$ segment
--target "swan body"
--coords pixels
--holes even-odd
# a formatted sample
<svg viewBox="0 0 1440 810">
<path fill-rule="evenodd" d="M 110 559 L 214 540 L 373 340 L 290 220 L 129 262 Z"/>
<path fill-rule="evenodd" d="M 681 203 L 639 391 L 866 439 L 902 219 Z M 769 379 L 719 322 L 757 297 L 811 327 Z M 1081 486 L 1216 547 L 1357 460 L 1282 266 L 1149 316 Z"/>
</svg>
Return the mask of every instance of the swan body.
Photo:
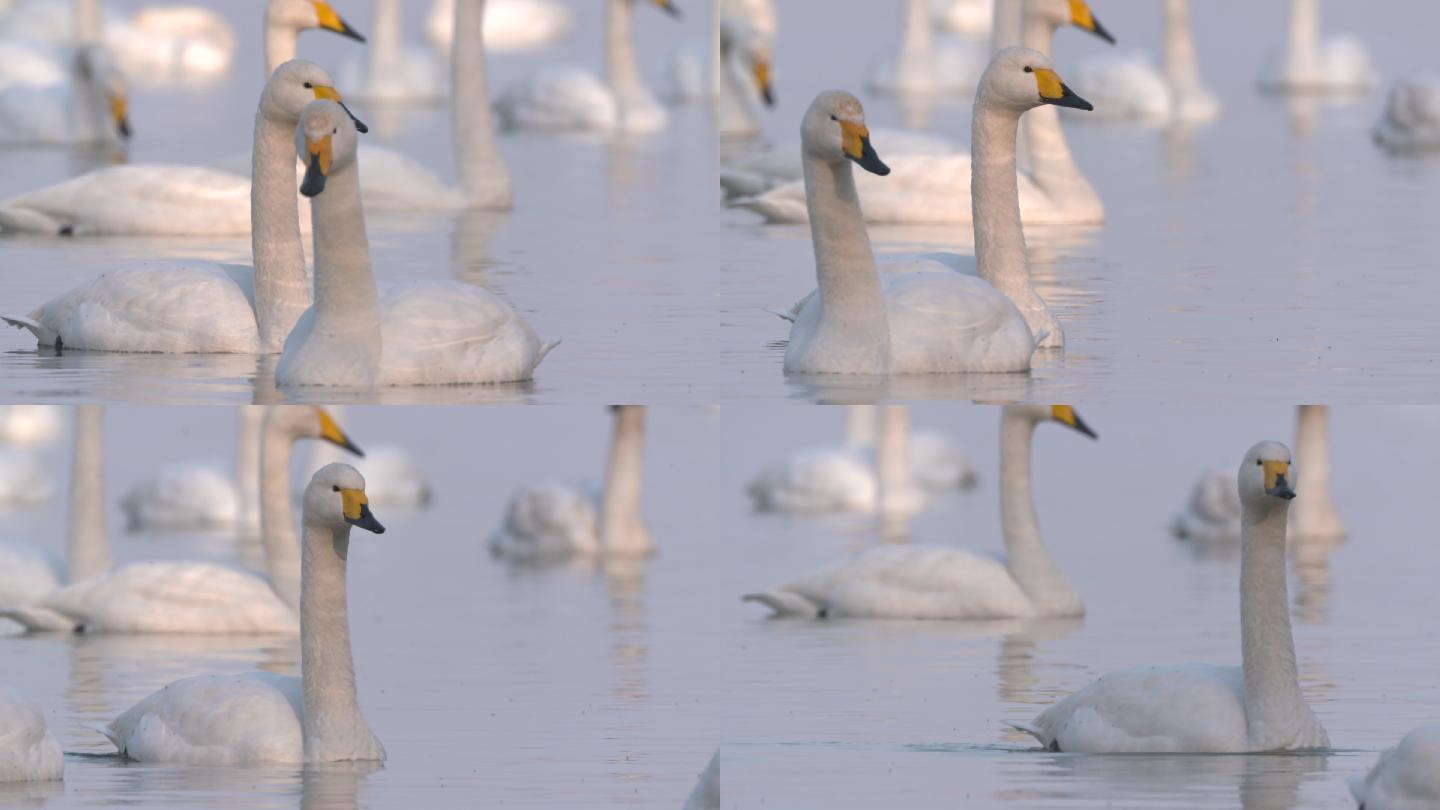
<svg viewBox="0 0 1440 810">
<path fill-rule="evenodd" d="M 1134 120 L 1153 123 L 1202 123 L 1214 119 L 1220 112 L 1219 100 L 1205 86 L 1201 78 L 1190 21 L 1189 0 L 1165 0 L 1163 32 L 1163 70 L 1157 70 L 1144 53 L 1094 58 L 1081 63 L 1077 83 L 1095 104 L 1097 116 L 1113 120 Z"/>
<path fill-rule="evenodd" d="M 483 34 L 486 48 L 497 51 L 517 51 L 543 47 L 557 43 L 568 36 L 574 24 L 573 11 L 559 0 L 489 0 L 483 20 Z M 427 15 L 425 29 L 428 40 L 435 49 L 443 54 L 449 54 L 454 36 L 453 12 L 455 0 L 435 0 Z"/>
<path fill-rule="evenodd" d="M 63 753 L 58 743 L 49 731 L 42 712 L 8 686 L 0 685 L 0 784 L 23 782 L 62 780 L 64 768 Z"/>
<path fill-rule="evenodd" d="M 1231 476 L 1219 471 L 1207 471 L 1196 480 L 1185 509 L 1174 517 L 1171 526 L 1173 534 L 1179 539 L 1193 541 L 1204 545 L 1237 543 L 1241 535 L 1241 504 Z"/>
<path fill-rule="evenodd" d="M 250 233 L 250 180 L 225 171 L 196 166 L 138 164 L 107 167 L 0 201 L 0 230 L 55 236 L 149 235 L 154 236 L 235 236 Z"/>
<path fill-rule="evenodd" d="M 377 446 L 369 451 L 364 459 L 359 459 L 355 465 L 366 478 L 366 488 L 372 503 L 378 506 L 409 508 L 423 507 L 429 504 L 433 497 L 433 490 L 428 475 L 418 461 L 400 446 Z"/>
<path fill-rule="evenodd" d="M 687 800 L 683 810 L 721 810 L 721 791 L 719 751 L 717 750 L 708 763 Z"/>
<path fill-rule="evenodd" d="M 1414 729 L 1408 733 L 1395 748 L 1385 751 L 1367 775 L 1350 779 L 1350 791 L 1364 810 L 1422 810 L 1440 805 L 1440 724 L 1431 724 Z"/>
<path fill-rule="evenodd" d="M 1377 84 L 1378 76 L 1365 45 L 1353 36 L 1338 36 L 1321 41 L 1320 0 L 1290 0 L 1286 48 L 1282 52 L 1270 54 L 1262 70 L 1259 84 L 1262 90 L 1278 93 L 1331 94 L 1345 95 L 1367 92 Z"/>
<path fill-rule="evenodd" d="M 54 591 L 59 584 L 50 560 L 33 547 L 13 541 L 0 540 L 0 604 L 24 604 L 32 602 Z"/>
<path fill-rule="evenodd" d="M 1328 748 L 1329 736 L 1300 693 L 1289 615 L 1285 562 L 1288 502 L 1296 495 L 1290 484 L 1290 451 L 1281 443 L 1264 441 L 1250 449 L 1239 467 L 1238 487 L 1243 506 L 1241 591 L 1242 668 L 1195 665 L 1139 668 L 1106 675 L 1043 712 L 1032 723 L 1016 724 L 1051 750 L 1085 753 L 1229 753 Z"/>
<path fill-rule="evenodd" d="M 1004 559 L 947 547 L 908 545 L 888 545 L 871 549 L 792 581 L 768 592 L 746 595 L 745 600 L 763 603 L 779 616 L 909 619 L 978 619 L 1047 616 L 1082 616 L 1084 604 L 1045 550 L 1035 517 L 1029 467 L 1031 434 L 1040 421 L 1057 421 L 1093 437 L 1093 433 L 1069 407 L 1006 406 L 1002 414 L 1002 524 L 1007 554 Z"/>
<path fill-rule="evenodd" d="M 385 530 L 368 511 L 363 478 L 352 468 L 335 463 L 317 471 L 305 493 L 305 503 L 301 617 L 302 678 L 260 672 L 237 676 L 200 676 L 177 681 L 146 698 L 110 722 L 105 732 L 122 756 L 138 761 L 207 765 L 385 760 L 385 749 L 369 727 L 359 709 L 349 635 L 345 578 L 351 524 L 379 533 Z"/>
<path fill-rule="evenodd" d="M 956 35 L 982 39 L 988 37 L 993 23 L 994 4 L 988 0 L 935 0 L 935 15 L 943 30 Z"/>
<path fill-rule="evenodd" d="M 399 0 L 381 0 L 375 3 L 371 34 L 372 39 L 366 59 L 349 58 L 341 62 L 336 74 L 348 94 L 358 100 L 375 104 L 430 104 L 442 102 L 447 95 L 446 79 L 440 60 L 428 49 L 406 46 L 403 41 L 401 6 Z"/>
<path fill-rule="evenodd" d="M 71 58 L 74 63 L 70 80 L 55 84 L 15 84 L 0 90 L 0 144 L 14 146 L 120 145 L 130 134 L 126 112 L 128 85 L 106 48 L 98 45 L 87 45 L 79 48 Z"/>
<path fill-rule="evenodd" d="M 154 477 L 141 481 L 125 494 L 120 503 L 127 520 L 127 528 L 132 531 L 143 530 L 213 529 L 231 527 L 239 521 L 241 510 L 240 495 L 233 479 L 214 465 L 194 462 L 184 462 L 161 467 Z"/>
<path fill-rule="evenodd" d="M 1387 97 L 1384 111 L 1374 130 L 1374 137 L 1377 143 L 1391 152 L 1399 154 L 1421 152 L 1440 149 L 1440 78 L 1428 77 L 1400 80 L 1393 85 Z"/>
<path fill-rule="evenodd" d="M 45 445 L 54 442 L 63 432 L 63 421 L 58 407 L 50 405 L 10 405 L 0 407 L 0 443 L 21 446 Z"/>
<path fill-rule="evenodd" d="M 809 514 L 874 511 L 879 500 L 879 486 L 872 460 L 862 447 L 822 447 L 798 451 L 783 463 L 766 468 L 748 485 L 747 490 L 757 510 Z"/>
<path fill-rule="evenodd" d="M 803 178 L 803 150 L 799 139 L 794 139 L 783 145 L 749 151 L 721 165 L 720 182 L 727 198 L 755 197 Z M 872 130 L 872 141 L 884 147 L 894 176 L 896 169 L 888 155 L 893 151 L 908 155 L 931 156 L 949 155 L 958 149 L 958 144 L 950 139 L 928 133 L 879 128 Z M 803 192 L 803 184 L 797 184 L 792 189 L 799 192 L 798 198 L 788 194 L 747 201 L 744 206 L 765 215 L 767 220 L 779 222 L 803 222 L 808 220 Z M 865 201 L 868 219 L 869 201 L 877 195 L 885 196 L 888 181 L 861 175 L 856 180 Z M 968 154 L 966 158 L 966 177 L 968 181 Z"/>
<path fill-rule="evenodd" d="M 44 466 L 37 457 L 28 453 L 0 449 L 0 509 L 37 504 L 49 500 L 54 494 L 54 486 Z"/>
<path fill-rule="evenodd" d="M 106 43 L 113 50 L 120 68 L 128 76 L 147 85 L 193 84 L 209 82 L 228 74 L 233 62 L 236 46 L 234 33 L 223 16 L 207 7 L 193 6 L 144 6 L 122 24 L 107 26 Z"/>
</svg>

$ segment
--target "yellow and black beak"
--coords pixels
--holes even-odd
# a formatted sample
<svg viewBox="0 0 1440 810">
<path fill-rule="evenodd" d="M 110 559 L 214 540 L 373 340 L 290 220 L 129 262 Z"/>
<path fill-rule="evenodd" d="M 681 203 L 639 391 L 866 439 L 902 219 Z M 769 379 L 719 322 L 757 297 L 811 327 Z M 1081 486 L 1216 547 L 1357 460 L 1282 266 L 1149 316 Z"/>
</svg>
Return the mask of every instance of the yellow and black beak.
<svg viewBox="0 0 1440 810">
<path fill-rule="evenodd" d="M 125 96 L 112 96 L 110 103 L 110 109 L 114 125 L 119 136 L 127 139 L 131 137 L 132 133 L 128 118 L 128 104 Z"/>
<path fill-rule="evenodd" d="M 1262 461 L 1261 464 L 1263 472 L 1265 492 L 1269 495 L 1288 500 L 1295 498 L 1296 494 L 1289 480 L 1289 462 L 1279 461 Z"/>
<path fill-rule="evenodd" d="M 1089 427 L 1080 417 L 1072 406 L 1064 405 L 1053 405 L 1051 409 L 1053 419 L 1093 439 L 1098 439 L 1098 434 Z"/>
<path fill-rule="evenodd" d="M 368 127 L 344 104 L 342 96 L 332 87 L 315 84 L 312 88 L 316 100 L 325 99 L 331 100 L 338 104 L 351 119 L 359 133 L 364 134 L 368 133 Z"/>
<path fill-rule="evenodd" d="M 1114 37 L 1098 22 L 1085 0 L 1070 0 L 1072 23 L 1076 26 L 1097 36 L 1112 45 L 1116 44 Z"/>
<path fill-rule="evenodd" d="M 359 457 L 364 457 L 365 453 L 349 439 L 330 414 L 323 408 L 317 408 L 318 416 L 321 427 L 321 438 L 346 450 Z"/>
<path fill-rule="evenodd" d="M 1059 76 L 1054 70 L 1046 68 L 1034 68 L 1032 71 L 1036 79 L 1039 96 L 1042 103 L 1088 111 L 1093 111 L 1093 105 L 1076 94 L 1062 82 Z"/>
<path fill-rule="evenodd" d="M 333 159 L 333 150 L 332 135 L 327 134 L 317 139 L 306 139 L 308 157 L 306 171 L 299 190 L 301 194 L 308 198 L 313 198 L 323 193 Z"/>
<path fill-rule="evenodd" d="M 367 496 L 362 490 L 341 488 L 340 492 L 342 499 L 343 516 L 346 522 L 352 525 L 377 534 L 385 533 L 385 527 L 377 521 L 369 509 Z"/>
<path fill-rule="evenodd" d="M 758 92 L 765 106 L 772 108 L 775 104 L 775 100 L 771 78 L 771 69 L 769 61 L 763 58 L 755 58 L 752 67 L 752 74 Z"/>
<path fill-rule="evenodd" d="M 365 36 L 354 29 L 336 13 L 329 3 L 318 0 L 313 0 L 313 4 L 317 13 L 320 28 L 335 32 L 363 43 L 367 41 Z"/>
<path fill-rule="evenodd" d="M 842 148 L 846 156 L 866 170 L 883 177 L 891 172 L 889 167 L 881 161 L 869 140 L 868 126 L 847 121 L 840 121 L 842 140 Z"/>
<path fill-rule="evenodd" d="M 670 15 L 677 18 L 681 16 L 680 9 L 670 0 L 653 0 L 656 6 Z"/>
</svg>

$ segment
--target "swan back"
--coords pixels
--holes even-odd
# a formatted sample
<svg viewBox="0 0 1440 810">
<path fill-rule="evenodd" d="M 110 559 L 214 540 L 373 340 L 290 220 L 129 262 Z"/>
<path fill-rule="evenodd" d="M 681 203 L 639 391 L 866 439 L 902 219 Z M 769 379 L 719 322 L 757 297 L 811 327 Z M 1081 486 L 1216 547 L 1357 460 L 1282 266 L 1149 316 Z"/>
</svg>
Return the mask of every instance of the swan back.
<svg viewBox="0 0 1440 810">
<path fill-rule="evenodd" d="M 0 684 L 0 785 L 10 782 L 59 780 L 63 778 L 63 753 L 48 729 L 41 711 L 7 686 Z"/>
</svg>

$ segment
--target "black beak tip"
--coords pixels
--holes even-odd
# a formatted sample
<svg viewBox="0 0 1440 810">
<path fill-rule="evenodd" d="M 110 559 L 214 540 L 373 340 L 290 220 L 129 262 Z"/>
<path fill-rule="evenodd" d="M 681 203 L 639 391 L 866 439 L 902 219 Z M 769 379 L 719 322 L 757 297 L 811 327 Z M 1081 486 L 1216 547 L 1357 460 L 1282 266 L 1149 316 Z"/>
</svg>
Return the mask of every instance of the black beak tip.
<svg viewBox="0 0 1440 810">
<path fill-rule="evenodd" d="M 120 137 L 127 139 L 132 138 L 132 131 L 128 119 L 121 119 L 117 124 L 117 131 Z"/>
<path fill-rule="evenodd" d="M 678 19 L 682 17 L 682 14 L 679 8 L 673 3 L 668 2 L 662 5 L 663 10 L 673 17 Z"/>
<path fill-rule="evenodd" d="M 364 35 L 352 28 L 349 24 L 342 21 L 342 29 L 339 33 L 347 37 L 362 43 L 367 43 L 367 39 Z"/>
<path fill-rule="evenodd" d="M 307 198 L 313 198 L 324 192 L 326 177 L 319 167 L 319 160 L 317 156 L 311 160 L 299 189 L 300 193 Z"/>
<path fill-rule="evenodd" d="M 363 450 L 347 439 L 341 446 L 343 448 L 357 457 L 364 458 L 365 454 Z"/>
<path fill-rule="evenodd" d="M 1112 45 L 1117 44 L 1115 39 L 1107 29 L 1097 20 L 1093 20 L 1093 33 L 1100 38 Z"/>
<path fill-rule="evenodd" d="M 362 504 L 360 514 L 358 518 L 352 519 L 346 516 L 345 520 L 352 525 L 370 532 L 377 534 L 383 534 L 386 530 L 384 526 L 375 519 L 367 504 Z"/>
<path fill-rule="evenodd" d="M 773 90 L 769 87 L 764 87 L 761 92 L 761 99 L 766 107 L 774 107 L 776 102 Z"/>
</svg>

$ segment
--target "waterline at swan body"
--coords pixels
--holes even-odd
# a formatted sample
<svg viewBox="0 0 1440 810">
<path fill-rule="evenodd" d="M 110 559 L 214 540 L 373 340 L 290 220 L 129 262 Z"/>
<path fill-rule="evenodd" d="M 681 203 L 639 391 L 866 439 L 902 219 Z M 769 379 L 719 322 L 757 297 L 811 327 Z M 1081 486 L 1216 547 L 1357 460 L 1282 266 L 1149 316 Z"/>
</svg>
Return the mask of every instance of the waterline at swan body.
<svg viewBox="0 0 1440 810">
<path fill-rule="evenodd" d="M 1262 442 L 1249 449 L 1238 469 L 1238 490 L 1244 507 L 1240 590 L 1241 604 L 1242 667 L 1221 667 L 1198 664 L 1132 669 L 1106 675 L 1043 712 L 1031 723 L 1015 724 L 1053 751 L 1086 753 L 1235 753 L 1328 748 L 1329 736 L 1301 694 L 1290 622 L 1285 563 L 1288 508 L 1295 493 L 1291 486 L 1290 451 L 1280 442 Z"/>
<path fill-rule="evenodd" d="M 779 616 L 908 619 L 976 619 L 1083 616 L 1084 603 L 1045 549 L 1035 514 L 1030 468 L 1031 442 L 1034 429 L 1040 422 L 1055 421 L 1093 438 L 1095 434 L 1069 406 L 1005 406 L 1001 419 L 1001 514 L 1006 553 L 1003 559 L 945 546 L 888 545 L 862 552 L 767 592 L 747 595 L 744 600 L 762 603 Z"/>
<path fill-rule="evenodd" d="M 1416 153 L 1440 150 L 1440 77 L 1420 77 L 1399 80 L 1392 87 L 1387 97 L 1384 111 L 1374 130 L 1375 141 L 1390 152 L 1398 154 Z"/>
<path fill-rule="evenodd" d="M 1321 41 L 1320 0 L 1290 0 L 1286 46 L 1282 52 L 1269 54 L 1258 84 L 1263 91 L 1279 93 L 1349 95 L 1368 92 L 1378 83 L 1378 76 L 1365 45 L 1357 38 L 1350 36 L 1338 36 Z"/>
<path fill-rule="evenodd" d="M 1366 776 L 1350 778 L 1350 789 L 1353 796 L 1365 810 L 1419 810 L 1440 806 L 1440 747 L 1440 724 L 1431 724 L 1411 730 L 1395 748 L 1385 751 Z"/>
<path fill-rule="evenodd" d="M 48 729 L 43 713 L 8 686 L 0 683 L 0 785 L 12 783 L 62 780 L 64 771 L 63 753 L 58 743 Z"/>
<path fill-rule="evenodd" d="M 105 731 L 121 755 L 136 761 L 208 765 L 385 760 L 385 750 L 361 713 L 357 698 L 347 610 L 346 573 L 351 526 L 382 534 L 384 529 L 370 513 L 361 475 L 348 465 L 332 464 L 316 472 L 305 492 L 301 620 L 302 677 L 297 678 L 265 673 L 198 676 L 177 681 L 141 701 L 111 722 Z"/>
</svg>

